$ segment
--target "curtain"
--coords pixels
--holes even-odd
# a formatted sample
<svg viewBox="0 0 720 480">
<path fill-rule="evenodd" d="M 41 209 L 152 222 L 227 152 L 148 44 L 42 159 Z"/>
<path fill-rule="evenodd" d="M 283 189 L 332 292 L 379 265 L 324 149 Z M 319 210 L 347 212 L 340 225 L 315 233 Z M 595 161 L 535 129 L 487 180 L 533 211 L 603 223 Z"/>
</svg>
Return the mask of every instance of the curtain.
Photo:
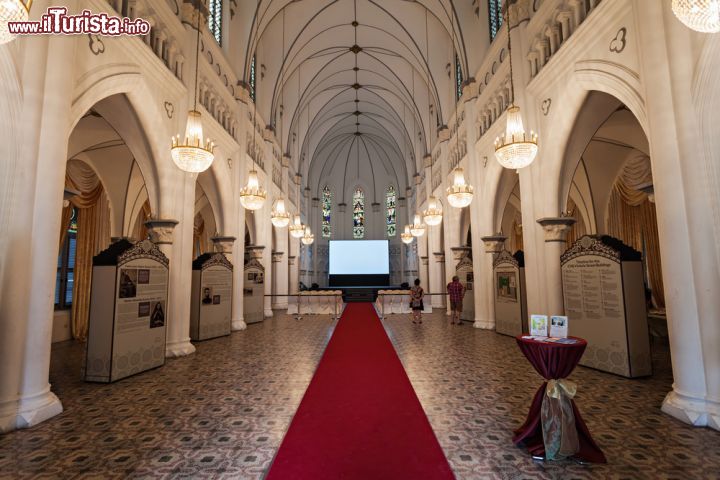
<svg viewBox="0 0 720 480">
<path fill-rule="evenodd" d="M 82 341 L 86 340 L 88 327 L 92 274 L 92 257 L 110 245 L 110 212 L 108 200 L 103 187 L 94 171 L 85 163 L 72 159 L 68 164 L 66 176 L 66 185 L 71 188 L 82 193 L 70 199 L 70 203 L 78 210 L 77 217 L 77 229 L 71 325 L 73 337 Z"/>
<path fill-rule="evenodd" d="M 194 220 L 193 235 L 193 245 L 195 249 L 195 256 L 198 256 L 208 251 L 208 242 L 207 235 L 205 235 L 205 229 L 204 220 L 201 214 L 197 213 Z"/>
<path fill-rule="evenodd" d="M 607 232 L 642 253 L 645 261 L 649 285 L 652 295 L 653 304 L 660 309 L 665 307 L 664 289 L 659 248 L 659 240 L 655 207 L 648 199 L 648 195 L 638 188 L 652 184 L 652 178 L 649 158 L 643 155 L 629 159 L 614 185 L 609 204 L 607 220 Z"/>
<path fill-rule="evenodd" d="M 70 203 L 67 207 L 63 206 L 61 214 L 61 229 L 59 241 L 59 252 L 61 251 L 67 236 L 69 224 L 72 217 L 72 206 Z"/>
</svg>

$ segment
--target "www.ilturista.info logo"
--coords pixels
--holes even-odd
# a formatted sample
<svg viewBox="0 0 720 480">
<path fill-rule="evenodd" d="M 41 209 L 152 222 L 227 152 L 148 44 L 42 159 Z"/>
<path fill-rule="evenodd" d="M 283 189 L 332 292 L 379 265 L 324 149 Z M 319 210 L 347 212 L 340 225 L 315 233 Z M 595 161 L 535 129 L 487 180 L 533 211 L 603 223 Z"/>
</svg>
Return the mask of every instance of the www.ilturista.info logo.
<svg viewBox="0 0 720 480">
<path fill-rule="evenodd" d="M 15 22 L 8 22 L 8 32 L 13 35 L 39 35 L 58 34 L 65 35 L 88 34 L 111 36 L 132 35 L 145 35 L 149 33 L 151 26 L 146 20 L 139 18 L 134 20 L 126 17 L 111 16 L 106 13 L 99 13 L 95 14 L 88 10 L 84 10 L 78 15 L 68 15 L 67 7 L 50 7 L 39 21 Z"/>
</svg>

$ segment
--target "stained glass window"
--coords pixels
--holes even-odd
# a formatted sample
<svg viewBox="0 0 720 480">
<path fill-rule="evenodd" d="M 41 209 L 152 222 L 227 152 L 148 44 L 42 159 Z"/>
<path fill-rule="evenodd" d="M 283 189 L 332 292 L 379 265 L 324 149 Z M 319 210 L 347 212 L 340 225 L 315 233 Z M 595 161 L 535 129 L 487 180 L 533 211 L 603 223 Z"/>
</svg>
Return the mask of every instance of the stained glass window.
<svg viewBox="0 0 720 480">
<path fill-rule="evenodd" d="M 392 185 L 388 187 L 386 195 L 386 202 L 387 224 L 387 233 L 388 237 L 395 237 L 397 229 L 396 222 L 396 191 Z"/>
<path fill-rule="evenodd" d="M 353 197 L 353 237 L 356 239 L 364 238 L 365 228 L 365 199 L 363 190 L 359 187 L 357 187 L 354 192 Z"/>
<path fill-rule="evenodd" d="M 456 85 L 456 91 L 457 99 L 460 99 L 462 95 L 462 91 L 463 85 L 464 80 L 462 71 L 462 67 L 460 63 L 459 58 L 456 53 L 455 58 L 455 63 Z"/>
<path fill-rule="evenodd" d="M 250 96 L 252 101 L 255 102 L 256 98 L 256 55 L 253 55 L 250 67 Z"/>
<path fill-rule="evenodd" d="M 331 238 L 331 224 L 332 194 L 329 187 L 325 186 L 322 193 L 322 238 Z"/>
<path fill-rule="evenodd" d="M 222 0 L 209 0 L 208 5 L 208 28 L 218 44 L 222 45 Z"/>
<path fill-rule="evenodd" d="M 489 29 L 491 41 L 494 39 L 501 27 L 503 22 L 502 11 L 501 13 L 502 4 L 502 0 L 488 0 L 489 16 Z"/>
</svg>

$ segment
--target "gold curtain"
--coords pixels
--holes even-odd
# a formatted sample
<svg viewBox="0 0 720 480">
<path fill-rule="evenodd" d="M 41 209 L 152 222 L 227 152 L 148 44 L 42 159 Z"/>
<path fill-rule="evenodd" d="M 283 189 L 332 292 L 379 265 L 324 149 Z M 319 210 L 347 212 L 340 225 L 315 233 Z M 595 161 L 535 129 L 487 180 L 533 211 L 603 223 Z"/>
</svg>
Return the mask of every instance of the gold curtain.
<svg viewBox="0 0 720 480">
<path fill-rule="evenodd" d="M 197 213 L 194 220 L 193 237 L 193 246 L 195 249 L 195 255 L 196 257 L 208 251 L 208 244 L 207 239 L 205 233 L 205 229 L 204 220 L 201 214 Z"/>
<path fill-rule="evenodd" d="M 82 162 L 71 160 L 68 164 L 68 171 L 66 177 L 66 185 L 71 188 L 82 192 L 70 199 L 70 203 L 78 210 L 77 217 L 77 230 L 75 263 L 73 277 L 74 278 L 71 323 L 73 337 L 84 342 L 87 336 L 92 276 L 92 258 L 110 244 L 110 213 L 108 201 L 102 185 L 92 169 Z M 67 232 L 66 226 L 63 232 Z"/>
<path fill-rule="evenodd" d="M 647 194 L 639 189 L 652 183 L 652 177 L 650 159 L 645 155 L 641 154 L 629 159 L 614 185 L 609 204 L 607 220 L 607 228 L 608 234 L 620 239 L 637 250 L 644 253 L 648 276 L 649 288 L 651 288 L 653 304 L 659 308 L 665 308 L 664 288 L 659 248 L 659 240 L 655 207 L 649 200 Z"/>
</svg>

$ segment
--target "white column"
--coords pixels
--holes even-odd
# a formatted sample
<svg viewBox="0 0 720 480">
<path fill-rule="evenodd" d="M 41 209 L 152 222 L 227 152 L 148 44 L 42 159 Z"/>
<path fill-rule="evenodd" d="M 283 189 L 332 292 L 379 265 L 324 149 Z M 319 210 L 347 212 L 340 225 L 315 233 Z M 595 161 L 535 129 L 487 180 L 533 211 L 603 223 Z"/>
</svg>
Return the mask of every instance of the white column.
<svg viewBox="0 0 720 480">
<path fill-rule="evenodd" d="M 274 291 L 273 295 L 286 295 L 288 286 L 287 269 L 287 254 L 283 251 L 277 251 L 272 254 Z M 272 308 L 275 310 L 287 309 L 287 305 L 288 301 L 286 296 L 274 296 L 272 299 Z M 287 245 L 282 248 L 286 250 Z"/>
<path fill-rule="evenodd" d="M 546 287 L 545 288 L 547 299 L 547 310 L 543 314 L 554 315 L 564 315 L 564 308 L 561 267 L 560 258 L 562 254 L 566 249 L 566 245 L 567 235 L 576 221 L 576 218 L 567 217 L 540 218 L 536 221 L 543 228 L 545 235 L 545 264 L 544 266 Z"/>
<path fill-rule="evenodd" d="M 715 246 L 720 239 L 716 238 L 713 229 L 718 219 L 708 214 L 717 198 L 717 192 L 708 173 L 703 143 L 708 141 L 700 133 L 692 96 L 698 55 L 688 55 L 699 42 L 697 36 L 677 21 L 668 5 L 663 2 L 642 2 L 641 7 L 647 21 L 637 23 L 643 55 L 642 77 L 653 80 L 646 82 L 646 99 L 654 188 L 674 382 L 672 391 L 666 396 L 662 407 L 663 411 L 689 424 L 720 429 L 720 321 L 720 274 Z"/>
<path fill-rule="evenodd" d="M 43 37 L 18 38 L 15 42 L 23 42 L 23 51 L 20 57 L 23 95 L 20 136 L 2 141 L 17 142 L 18 159 L 23 167 L 15 179 L 14 218 L 6 252 L 2 252 L 3 260 L 2 300 L 0 304 L 0 432 L 33 426 L 62 412 L 62 404 L 51 391 L 48 380 L 52 331 L 53 307 L 64 180 L 70 123 L 69 119 L 73 72 L 66 67 L 73 63 L 76 41 L 74 37 Z M 47 55 L 52 46 L 53 55 Z"/>
<path fill-rule="evenodd" d="M 170 260 L 169 295 L 166 353 L 166 357 L 177 357 L 191 354 L 195 352 L 195 348 L 190 341 L 189 329 L 190 325 L 190 309 L 192 276 L 194 207 L 196 179 L 197 175 L 178 171 L 173 182 L 176 186 L 176 192 L 163 191 L 164 203 L 170 206 L 179 222 L 173 233 L 172 247 L 168 256 Z M 175 194 L 172 198 L 167 196 Z"/>
</svg>

